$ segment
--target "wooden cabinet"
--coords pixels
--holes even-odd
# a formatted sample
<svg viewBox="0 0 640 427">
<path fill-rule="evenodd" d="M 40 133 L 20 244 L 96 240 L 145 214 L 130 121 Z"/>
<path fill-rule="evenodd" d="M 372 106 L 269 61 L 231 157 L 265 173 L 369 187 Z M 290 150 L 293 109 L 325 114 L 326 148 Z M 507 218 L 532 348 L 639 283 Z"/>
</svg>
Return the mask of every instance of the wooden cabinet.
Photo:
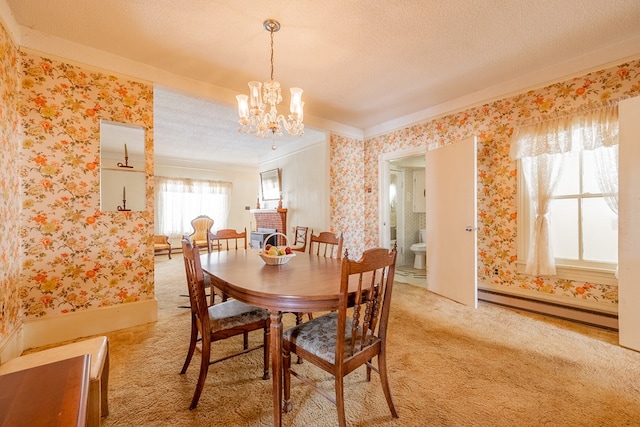
<svg viewBox="0 0 640 427">
<path fill-rule="evenodd" d="M 90 355 L 87 354 L 10 373 L 0 376 L 0 426 L 58 426 L 62 427 L 73 426 L 84 427 L 86 423 L 86 417 L 90 372 Z"/>
</svg>

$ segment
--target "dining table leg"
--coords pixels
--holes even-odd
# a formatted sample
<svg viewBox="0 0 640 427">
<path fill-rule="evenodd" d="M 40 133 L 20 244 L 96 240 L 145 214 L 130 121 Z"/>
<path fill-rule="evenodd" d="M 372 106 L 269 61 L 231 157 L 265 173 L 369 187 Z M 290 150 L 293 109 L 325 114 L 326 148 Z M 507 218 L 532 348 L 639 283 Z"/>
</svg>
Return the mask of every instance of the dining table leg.
<svg viewBox="0 0 640 427">
<path fill-rule="evenodd" d="M 273 402 L 274 422 L 274 427 L 280 427 L 282 414 L 282 389 L 283 381 L 282 358 L 282 338 L 283 334 L 282 311 L 270 310 L 270 349 L 272 365 Z"/>
</svg>

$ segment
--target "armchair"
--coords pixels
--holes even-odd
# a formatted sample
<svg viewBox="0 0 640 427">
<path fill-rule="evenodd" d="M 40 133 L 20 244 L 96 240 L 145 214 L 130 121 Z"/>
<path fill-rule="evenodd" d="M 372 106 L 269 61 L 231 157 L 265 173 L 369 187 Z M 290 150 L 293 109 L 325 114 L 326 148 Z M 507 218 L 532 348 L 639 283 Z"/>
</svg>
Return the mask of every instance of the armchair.
<svg viewBox="0 0 640 427">
<path fill-rule="evenodd" d="M 205 215 L 200 215 L 192 220 L 191 224 L 193 228 L 193 233 L 188 236 L 193 245 L 197 247 L 207 247 L 208 252 L 211 252 L 212 248 L 210 239 L 211 229 L 215 221 L 209 217 Z"/>
<path fill-rule="evenodd" d="M 171 245 L 169 241 L 169 237 L 165 235 L 154 235 L 153 238 L 154 250 L 154 254 L 165 251 L 168 251 L 168 258 L 171 259 L 171 255 L 172 249 Z"/>
</svg>

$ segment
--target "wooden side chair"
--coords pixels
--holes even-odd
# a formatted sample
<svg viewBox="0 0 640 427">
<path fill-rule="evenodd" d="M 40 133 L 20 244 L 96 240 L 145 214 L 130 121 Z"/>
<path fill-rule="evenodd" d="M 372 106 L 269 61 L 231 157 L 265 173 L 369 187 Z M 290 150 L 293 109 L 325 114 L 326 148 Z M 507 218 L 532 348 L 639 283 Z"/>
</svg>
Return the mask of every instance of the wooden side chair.
<svg viewBox="0 0 640 427">
<path fill-rule="evenodd" d="M 195 391 L 191 402 L 190 409 L 195 408 L 201 395 L 210 365 L 263 347 L 263 379 L 269 379 L 269 336 L 270 316 L 267 310 L 248 305 L 236 300 L 232 300 L 209 306 L 206 299 L 204 285 L 204 276 L 200 261 L 199 248 L 193 245 L 186 239 L 182 239 L 182 246 L 186 275 L 191 306 L 191 331 L 189 347 L 181 374 L 186 372 L 196 348 L 196 344 L 200 341 L 201 349 L 201 356 L 200 369 Z M 237 352 L 211 361 L 211 347 L 214 342 L 237 335 L 243 335 L 243 349 Z M 263 344 L 249 348 L 248 343 L 248 332 L 263 329 Z"/>
<path fill-rule="evenodd" d="M 168 258 L 171 259 L 171 255 L 172 249 L 171 245 L 169 241 L 169 237 L 165 235 L 154 235 L 153 237 L 154 251 L 154 255 L 168 250 Z"/>
<path fill-rule="evenodd" d="M 244 232 L 238 232 L 233 229 L 222 229 L 210 234 L 210 239 L 212 247 L 222 250 L 239 249 L 247 249 L 247 232 L 245 227 Z"/>
<path fill-rule="evenodd" d="M 221 229 L 214 233 L 210 233 L 210 243 L 211 247 L 220 250 L 230 250 L 247 249 L 247 232 L 245 227 L 244 232 L 238 232 L 233 229 Z M 210 305 L 213 305 L 213 299 L 216 294 L 220 295 L 223 301 L 227 301 L 228 296 L 218 290 L 212 290 L 210 294 L 211 301 Z"/>
<path fill-rule="evenodd" d="M 296 226 L 295 231 L 295 236 L 293 245 L 291 247 L 292 250 L 302 252 L 306 251 L 308 231 L 308 227 Z"/>
<path fill-rule="evenodd" d="M 343 240 L 344 240 L 342 233 L 338 236 L 334 233 L 330 232 L 321 232 L 317 235 L 314 235 L 312 229 L 309 244 L 309 254 L 314 254 L 320 256 L 331 258 L 341 259 L 342 255 Z M 301 324 L 303 313 L 295 313 L 296 317 L 296 324 Z M 307 313 L 310 320 L 314 318 L 312 313 Z M 298 363 L 302 363 L 300 356 L 298 359 Z"/>
<path fill-rule="evenodd" d="M 351 261 L 346 252 L 342 262 L 339 308 L 337 312 L 332 312 L 291 328 L 284 332 L 283 339 L 284 401 L 284 408 L 287 413 L 292 409 L 290 392 L 292 375 L 301 379 L 337 406 L 338 422 L 339 427 L 346 427 L 344 396 L 344 377 L 362 365 L 366 365 L 366 379 L 370 381 L 372 369 L 380 375 L 384 395 L 393 418 L 399 417 L 392 399 L 387 371 L 386 353 L 387 349 L 387 332 L 396 258 L 396 248 L 390 251 L 385 248 L 374 248 L 365 251 L 360 260 Z M 292 370 L 291 365 L 291 352 L 296 354 L 334 376 L 335 380 L 335 397 L 328 392 L 320 388 L 311 380 Z M 371 361 L 377 356 L 377 368 Z"/>
<path fill-rule="evenodd" d="M 342 255 L 342 250 L 344 239 L 342 232 L 339 236 L 331 232 L 321 232 L 317 235 L 314 235 L 312 229 L 309 244 L 309 254 L 314 254 L 332 258 L 341 259 Z"/>
<path fill-rule="evenodd" d="M 210 238 L 211 229 L 215 221 L 209 217 L 205 215 L 199 215 L 190 222 L 193 228 L 193 233 L 189 235 L 189 238 L 192 243 L 193 244 L 198 247 L 207 247 L 208 252 L 211 252 L 212 248 Z"/>
</svg>

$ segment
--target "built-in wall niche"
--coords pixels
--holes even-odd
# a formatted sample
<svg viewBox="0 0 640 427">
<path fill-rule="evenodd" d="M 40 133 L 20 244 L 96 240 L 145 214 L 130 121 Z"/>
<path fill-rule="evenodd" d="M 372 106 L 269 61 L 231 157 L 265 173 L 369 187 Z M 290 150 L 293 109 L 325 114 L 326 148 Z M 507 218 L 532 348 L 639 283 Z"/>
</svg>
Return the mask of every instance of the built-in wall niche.
<svg viewBox="0 0 640 427">
<path fill-rule="evenodd" d="M 100 124 L 100 155 L 101 175 L 100 198 L 102 211 L 142 211 L 146 209 L 145 132 L 144 127 L 102 120 Z"/>
</svg>

